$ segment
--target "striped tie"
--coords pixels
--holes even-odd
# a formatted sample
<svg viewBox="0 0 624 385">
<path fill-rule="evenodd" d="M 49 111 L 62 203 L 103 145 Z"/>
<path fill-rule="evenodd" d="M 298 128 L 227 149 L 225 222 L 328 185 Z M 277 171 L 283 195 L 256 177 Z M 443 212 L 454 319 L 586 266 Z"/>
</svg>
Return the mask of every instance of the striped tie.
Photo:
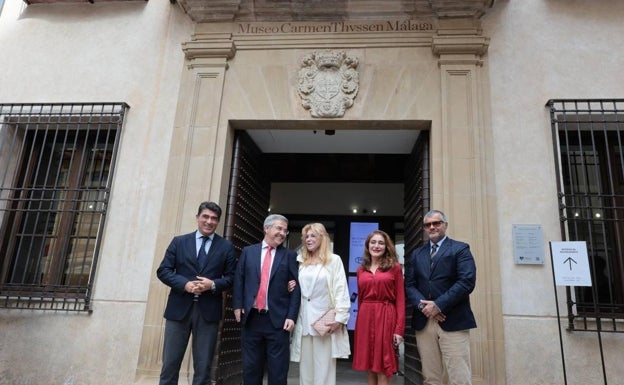
<svg viewBox="0 0 624 385">
<path fill-rule="evenodd" d="M 430 260 L 431 266 L 433 266 L 434 258 L 436 256 L 438 249 L 438 247 L 437 243 L 434 243 L 431 248 Z"/>
</svg>

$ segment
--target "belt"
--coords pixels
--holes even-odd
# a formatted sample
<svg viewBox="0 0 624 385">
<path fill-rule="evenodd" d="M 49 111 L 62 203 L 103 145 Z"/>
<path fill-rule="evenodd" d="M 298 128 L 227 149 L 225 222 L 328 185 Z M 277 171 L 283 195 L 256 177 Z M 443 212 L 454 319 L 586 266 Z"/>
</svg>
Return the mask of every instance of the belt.
<svg viewBox="0 0 624 385">
<path fill-rule="evenodd" d="M 265 315 L 268 314 L 268 309 L 262 309 L 252 308 L 251 311 L 261 315 Z"/>
</svg>

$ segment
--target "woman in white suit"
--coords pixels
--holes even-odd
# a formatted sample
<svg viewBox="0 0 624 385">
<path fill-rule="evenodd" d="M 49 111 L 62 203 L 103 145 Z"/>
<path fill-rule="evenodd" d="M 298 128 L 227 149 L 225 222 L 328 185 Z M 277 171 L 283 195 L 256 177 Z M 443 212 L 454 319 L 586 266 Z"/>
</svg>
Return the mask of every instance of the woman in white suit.
<svg viewBox="0 0 624 385">
<path fill-rule="evenodd" d="M 348 287 L 344 267 L 340 256 L 332 253 L 330 247 L 330 238 L 324 226 L 318 222 L 305 225 L 302 231 L 302 249 L 297 258 L 299 263 L 299 282 L 301 293 L 301 304 L 291 344 L 291 361 L 299 363 L 300 385 L 336 385 L 336 358 L 348 358 L 350 351 L 348 333 L 346 329 L 351 304 L 348 292 Z M 327 324 L 329 331 L 322 337 L 311 325 L 331 307 L 335 312 L 335 321 Z"/>
</svg>

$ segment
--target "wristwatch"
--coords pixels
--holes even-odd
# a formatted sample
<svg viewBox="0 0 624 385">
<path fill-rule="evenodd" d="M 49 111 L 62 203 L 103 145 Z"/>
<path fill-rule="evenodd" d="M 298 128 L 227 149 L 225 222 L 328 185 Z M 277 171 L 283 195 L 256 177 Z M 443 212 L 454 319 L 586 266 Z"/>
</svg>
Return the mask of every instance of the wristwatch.
<svg viewBox="0 0 624 385">
<path fill-rule="evenodd" d="M 216 290 L 216 285 L 213 280 L 212 284 L 211 289 L 210 289 L 212 293 L 213 291 L 213 294 Z"/>
<path fill-rule="evenodd" d="M 419 303 L 417 307 L 419 311 L 423 312 L 422 311 L 425 307 L 426 306 L 425 303 L 421 303 L 423 302 Z"/>
</svg>

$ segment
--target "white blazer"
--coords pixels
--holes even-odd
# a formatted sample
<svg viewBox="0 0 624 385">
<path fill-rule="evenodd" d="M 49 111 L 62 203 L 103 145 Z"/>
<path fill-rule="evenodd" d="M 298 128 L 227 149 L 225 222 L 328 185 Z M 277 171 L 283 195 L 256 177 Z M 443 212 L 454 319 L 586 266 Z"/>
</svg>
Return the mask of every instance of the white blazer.
<svg viewBox="0 0 624 385">
<path fill-rule="evenodd" d="M 329 275 L 327 281 L 330 300 L 336 313 L 336 321 L 346 325 L 330 335 L 332 342 L 332 358 L 347 358 L 351 354 L 348 334 L 346 326 L 350 316 L 350 310 L 351 304 L 348 292 L 348 285 L 343 264 L 339 255 L 331 254 L 329 261 L 321 267 L 326 270 Z M 301 342 L 303 334 L 303 328 L 301 316 L 303 310 L 300 309 L 299 315 L 293 333 L 291 341 L 291 351 L 290 360 L 294 362 L 300 362 L 301 354 Z M 298 254 L 297 259 L 300 264 L 299 268 L 301 271 L 302 265 L 302 256 Z M 305 300 L 304 298 L 300 307 L 303 308 Z"/>
</svg>

